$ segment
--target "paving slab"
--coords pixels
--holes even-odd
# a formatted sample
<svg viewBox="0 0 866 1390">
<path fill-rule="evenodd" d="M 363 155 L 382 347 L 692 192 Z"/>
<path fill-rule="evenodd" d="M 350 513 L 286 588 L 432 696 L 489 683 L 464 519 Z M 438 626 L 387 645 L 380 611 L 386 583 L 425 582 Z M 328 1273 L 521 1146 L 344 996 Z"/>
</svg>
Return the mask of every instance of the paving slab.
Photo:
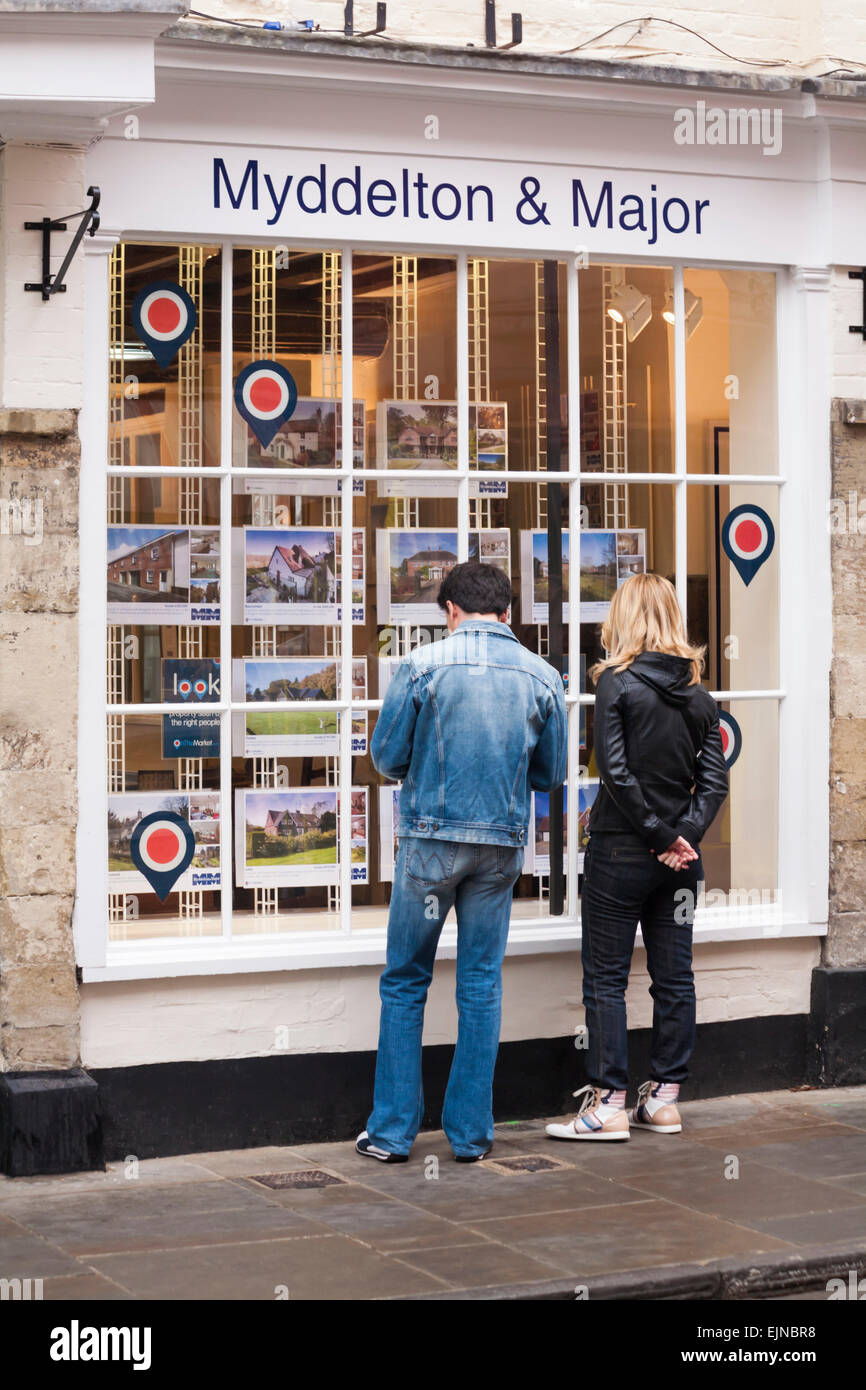
<svg viewBox="0 0 866 1390">
<path fill-rule="evenodd" d="M 75 1273 L 79 1268 L 78 1263 L 69 1254 L 24 1226 L 7 1218 L 0 1217 L 0 1277 L 8 1279 L 35 1279 Z"/>
<path fill-rule="evenodd" d="M 788 1242 L 709 1216 L 692 1213 L 687 1221 L 678 1220 L 676 1210 L 667 1202 L 650 1199 L 623 1207 L 592 1207 L 564 1212 L 535 1213 L 531 1216 L 502 1216 L 473 1222 L 474 1228 L 574 1277 L 577 1284 L 594 1274 L 660 1265 L 697 1261 L 759 1250 L 791 1250 Z"/>
<path fill-rule="evenodd" d="M 397 1297 L 444 1287 L 443 1281 L 335 1233 L 324 1237 L 262 1241 L 251 1244 L 229 1244 L 203 1248 L 101 1256 L 90 1261 L 96 1269 L 143 1299 L 202 1300 L 273 1300 L 287 1296 L 289 1300 L 352 1300 Z"/>
<path fill-rule="evenodd" d="M 475 1244 L 433 1249 L 416 1249 L 400 1255 L 400 1262 L 410 1267 L 435 1276 L 449 1284 L 454 1289 L 516 1284 L 548 1279 L 556 1273 L 555 1266 L 502 1243 L 489 1240 L 481 1240 Z"/>
<path fill-rule="evenodd" d="M 861 1194 L 769 1167 L 753 1158 L 751 1151 L 738 1160 L 738 1168 L 734 1169 L 719 1151 L 715 1151 L 716 1166 L 714 1171 L 689 1171 L 685 1181 L 675 1162 L 643 1173 L 633 1172 L 629 1177 L 630 1187 L 656 1197 L 666 1198 L 679 1206 L 761 1229 L 767 1219 L 800 1216 L 806 1213 L 824 1213 L 861 1207 L 866 1220 L 866 1202 Z"/>
<path fill-rule="evenodd" d="M 15 1221 L 70 1253 L 85 1255 L 115 1251 L 170 1249 L 193 1245 L 224 1244 L 231 1240 L 246 1241 L 316 1233 L 323 1230 L 308 1218 L 232 1183 L 213 1182 L 195 1186 L 185 1185 L 126 1191 L 21 1199 L 15 1209 Z"/>
</svg>

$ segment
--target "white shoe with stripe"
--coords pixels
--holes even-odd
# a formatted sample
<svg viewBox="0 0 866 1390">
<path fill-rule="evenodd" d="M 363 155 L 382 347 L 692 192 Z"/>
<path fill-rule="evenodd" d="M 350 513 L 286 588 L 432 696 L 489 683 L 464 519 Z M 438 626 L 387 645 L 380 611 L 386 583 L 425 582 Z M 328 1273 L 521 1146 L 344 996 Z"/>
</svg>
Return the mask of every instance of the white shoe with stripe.
<svg viewBox="0 0 866 1390">
<path fill-rule="evenodd" d="M 587 1085 L 573 1094 L 584 1098 L 574 1120 L 566 1124 L 549 1123 L 545 1126 L 548 1137 L 567 1140 L 612 1141 L 624 1141 L 630 1138 L 628 1116 L 624 1110 L 606 1103 L 613 1091 Z"/>
<path fill-rule="evenodd" d="M 681 1116 L 676 1104 L 657 1094 L 663 1087 L 663 1083 L 647 1081 L 639 1087 L 637 1104 L 631 1113 L 630 1122 L 632 1127 L 648 1129 L 663 1134 L 681 1133 L 682 1129 Z"/>
</svg>

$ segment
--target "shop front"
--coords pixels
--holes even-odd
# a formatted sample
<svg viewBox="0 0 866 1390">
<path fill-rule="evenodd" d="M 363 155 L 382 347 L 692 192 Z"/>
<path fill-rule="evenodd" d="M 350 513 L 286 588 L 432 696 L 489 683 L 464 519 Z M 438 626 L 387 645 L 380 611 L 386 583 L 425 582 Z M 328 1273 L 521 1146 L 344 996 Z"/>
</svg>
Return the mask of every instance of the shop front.
<svg viewBox="0 0 866 1390">
<path fill-rule="evenodd" d="M 593 667 L 612 594 L 632 574 L 654 570 L 674 582 L 693 639 L 706 647 L 705 683 L 720 705 L 731 792 L 702 846 L 706 874 L 694 928 L 700 1030 L 691 1095 L 799 1084 L 806 1079 L 810 996 L 828 920 L 831 623 L 829 391 L 831 265 L 852 259 L 822 213 L 814 122 L 801 94 L 747 94 L 750 107 L 783 111 L 782 150 L 680 142 L 678 114 L 695 96 L 678 88 L 353 60 L 177 39 L 160 47 L 156 101 L 138 115 L 116 115 L 84 156 L 84 182 L 101 187 L 103 223 L 84 251 L 76 958 L 80 973 L 81 1064 L 100 1089 L 108 1157 L 349 1136 L 367 1113 L 400 791 L 375 773 L 369 742 L 396 661 L 444 633 L 437 586 L 456 562 L 479 557 L 510 575 L 514 633 L 564 673 L 569 711 L 569 774 L 562 796 L 535 794 L 524 872 L 515 888 L 507 959 L 498 1099 L 501 1119 L 557 1111 L 583 1078 L 578 945 L 586 820 L 600 783 L 593 750 Z M 454 919 L 445 926 L 428 1016 L 431 1117 L 454 1028 Z M 640 942 L 630 999 L 636 1056 L 643 1057 L 650 1013 Z"/>
</svg>

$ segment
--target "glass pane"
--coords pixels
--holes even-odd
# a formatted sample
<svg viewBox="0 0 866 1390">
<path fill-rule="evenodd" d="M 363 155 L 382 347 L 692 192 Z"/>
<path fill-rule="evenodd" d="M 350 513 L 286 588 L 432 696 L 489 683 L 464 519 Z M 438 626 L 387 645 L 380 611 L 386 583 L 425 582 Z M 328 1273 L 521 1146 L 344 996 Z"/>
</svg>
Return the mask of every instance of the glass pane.
<svg viewBox="0 0 866 1390">
<path fill-rule="evenodd" d="M 674 469 L 673 327 L 665 316 L 672 313 L 673 271 L 667 268 L 592 266 L 579 270 L 581 401 L 581 470 L 592 472 L 670 472 Z"/>
<path fill-rule="evenodd" d="M 469 334 L 470 468 L 492 473 L 503 468 L 522 470 L 547 467 L 548 434 L 547 382 L 549 334 L 556 331 L 560 371 L 561 467 L 566 467 L 568 442 L 566 266 L 555 262 L 545 281 L 545 261 L 469 259 Z M 490 492 L 492 480 L 485 479 L 481 487 Z"/>
<path fill-rule="evenodd" d="M 689 628 L 693 639 L 708 646 L 704 681 L 711 689 L 751 690 L 776 689 L 779 681 L 779 571 L 775 535 L 778 524 L 778 487 L 748 486 L 733 487 L 700 485 L 688 487 L 688 602 Z"/>
<path fill-rule="evenodd" d="M 233 265 L 233 371 L 234 395 L 232 456 L 235 467 L 334 468 L 341 463 L 340 354 L 340 314 L 341 258 L 339 252 L 280 248 L 235 249 Z M 363 464 L 363 418 L 359 407 L 355 463 Z M 333 483 L 305 483 L 305 491 L 333 492 Z"/>
<path fill-rule="evenodd" d="M 580 536 L 581 604 L 579 687 L 574 693 L 594 694 L 595 687 L 586 674 L 604 654 L 600 633 L 614 592 L 632 573 L 655 572 L 675 583 L 675 489 L 673 484 L 591 484 L 581 486 L 584 525 Z M 597 788 L 598 771 L 593 752 L 593 705 L 587 706 L 580 730 L 580 764 L 585 767 L 587 782 L 584 799 L 589 806 Z M 693 616 L 690 608 L 689 635 L 698 644 L 706 641 L 698 613 Z M 617 507 L 625 526 L 604 526 L 603 518 Z M 618 494 L 612 500 L 607 493 Z"/>
<path fill-rule="evenodd" d="M 445 472 L 457 469 L 456 264 L 453 259 L 384 253 L 360 253 L 353 256 L 353 377 L 355 397 L 364 403 L 367 466 L 410 474 L 419 469 Z M 380 480 L 375 487 L 379 498 L 441 496 L 446 489 L 445 479 L 404 481 Z"/>
<path fill-rule="evenodd" d="M 109 779 L 107 812 L 108 830 L 108 877 L 110 940 L 131 940 L 168 936 L 220 936 L 220 846 L 222 833 L 219 788 L 219 715 L 196 714 L 193 729 L 188 715 L 110 716 L 107 724 Z M 158 813 L 182 818 L 195 841 L 193 857 L 162 903 L 159 896 L 168 885 L 159 877 L 160 865 L 170 862 L 165 851 L 141 832 L 143 820 L 155 816 L 154 834 L 166 833 Z M 209 756 L 192 756 L 205 739 Z M 133 858 L 139 846 L 141 857 Z"/>
<path fill-rule="evenodd" d="M 687 468 L 692 472 L 761 474 L 778 472 L 777 420 L 775 274 L 768 272 L 688 268 L 684 273 L 686 326 Z"/>
<path fill-rule="evenodd" d="M 218 466 L 220 444 L 220 326 L 221 256 L 217 247 L 148 245 L 125 243 L 111 255 L 111 273 L 109 462 L 114 465 Z"/>
<path fill-rule="evenodd" d="M 723 740 L 728 750 L 730 787 L 729 796 L 706 835 L 702 849 L 708 907 L 768 906 L 777 900 L 778 808 L 778 761 L 779 701 L 771 700 L 732 700 L 721 705 Z"/>
</svg>

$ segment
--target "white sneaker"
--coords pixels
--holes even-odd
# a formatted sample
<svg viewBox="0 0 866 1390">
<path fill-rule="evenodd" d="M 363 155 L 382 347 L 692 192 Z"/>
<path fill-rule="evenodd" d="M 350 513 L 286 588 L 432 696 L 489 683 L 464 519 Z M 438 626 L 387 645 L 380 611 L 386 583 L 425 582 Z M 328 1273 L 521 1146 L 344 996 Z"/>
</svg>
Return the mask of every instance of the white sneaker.
<svg viewBox="0 0 866 1390">
<path fill-rule="evenodd" d="M 559 1139 L 574 1140 L 611 1140 L 620 1141 L 629 1139 L 629 1123 L 626 1111 L 606 1103 L 613 1091 L 587 1085 L 574 1093 L 575 1097 L 583 1095 L 584 1099 L 573 1121 L 566 1124 L 549 1123 L 545 1128 L 548 1136 Z"/>
<path fill-rule="evenodd" d="M 644 1128 L 659 1133 L 680 1133 L 682 1129 L 681 1116 L 676 1104 L 658 1098 L 654 1093 L 662 1083 L 647 1081 L 639 1087 L 637 1104 L 631 1113 L 630 1122 L 632 1127 Z"/>
</svg>

